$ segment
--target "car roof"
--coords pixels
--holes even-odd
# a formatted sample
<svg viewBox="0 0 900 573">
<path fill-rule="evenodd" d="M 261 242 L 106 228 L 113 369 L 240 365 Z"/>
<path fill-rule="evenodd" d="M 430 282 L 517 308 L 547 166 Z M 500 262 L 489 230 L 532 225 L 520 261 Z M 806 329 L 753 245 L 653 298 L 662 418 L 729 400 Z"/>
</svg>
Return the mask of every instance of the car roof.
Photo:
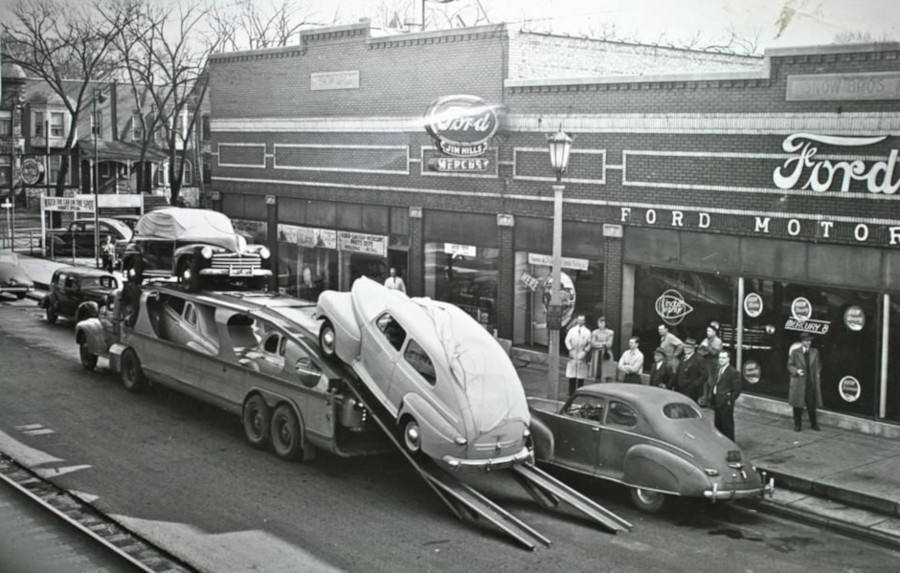
<svg viewBox="0 0 900 573">
<path fill-rule="evenodd" d="M 56 269 L 53 273 L 64 273 L 72 275 L 76 275 L 86 277 L 109 277 L 116 278 L 115 275 L 101 269 L 79 266 L 64 266 Z"/>
<path fill-rule="evenodd" d="M 660 407 L 675 402 L 693 403 L 689 398 L 677 392 L 649 385 L 625 383 L 597 383 L 584 386 L 577 391 L 581 393 L 604 397 L 617 398 L 627 401 L 632 404 L 648 408 Z"/>
</svg>

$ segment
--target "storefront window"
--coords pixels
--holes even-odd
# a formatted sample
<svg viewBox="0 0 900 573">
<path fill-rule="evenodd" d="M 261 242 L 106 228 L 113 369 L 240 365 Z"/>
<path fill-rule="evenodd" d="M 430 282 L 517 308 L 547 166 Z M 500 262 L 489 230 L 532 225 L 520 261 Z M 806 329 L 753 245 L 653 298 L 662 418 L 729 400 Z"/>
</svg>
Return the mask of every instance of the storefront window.
<svg viewBox="0 0 900 573">
<path fill-rule="evenodd" d="M 731 277 L 714 274 L 646 266 L 636 266 L 634 276 L 633 329 L 632 336 L 637 336 L 641 339 L 640 349 L 644 355 L 646 369 L 652 364 L 653 352 L 660 344 L 659 325 L 664 323 L 670 332 L 682 340 L 693 337 L 699 345 L 707 335 L 707 327 L 714 322 L 719 324 L 719 335 L 725 348 L 734 347 L 734 302 L 737 280 Z"/>
<path fill-rule="evenodd" d="M 521 251 L 516 253 L 515 327 L 513 343 L 545 348 L 548 344 L 548 333 L 546 323 L 546 310 L 550 297 L 552 261 L 549 255 Z M 586 325 L 592 329 L 596 327 L 596 320 L 604 311 L 603 288 L 603 266 L 601 262 L 579 258 L 563 257 L 561 278 L 562 324 L 564 333 L 574 317 L 580 314 L 586 315 Z"/>
<path fill-rule="evenodd" d="M 888 345 L 889 358 L 888 362 L 885 411 L 885 418 L 900 423 L 900 295 L 893 294 L 889 296 L 890 320 L 889 324 Z"/>
<path fill-rule="evenodd" d="M 825 409 L 840 412 L 869 416 L 873 415 L 879 386 L 878 295 L 874 293 L 793 284 L 766 280 L 745 279 L 745 299 L 741 304 L 744 315 L 743 362 L 742 369 L 746 391 L 787 400 L 789 388 L 788 359 L 790 350 L 799 342 L 802 331 L 814 334 L 813 347 L 818 348 L 822 363 L 821 387 Z"/>
<path fill-rule="evenodd" d="M 492 332 L 496 327 L 499 249 L 440 242 L 442 243 L 425 243 L 425 295 L 441 301 L 453 303 L 468 313 L 486 328 Z"/>
</svg>

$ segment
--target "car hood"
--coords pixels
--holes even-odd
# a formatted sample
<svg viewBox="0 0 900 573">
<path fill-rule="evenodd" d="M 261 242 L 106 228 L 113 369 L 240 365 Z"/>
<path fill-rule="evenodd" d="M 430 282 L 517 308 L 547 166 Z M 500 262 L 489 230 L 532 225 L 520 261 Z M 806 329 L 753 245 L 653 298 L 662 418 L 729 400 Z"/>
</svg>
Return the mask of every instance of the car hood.
<svg viewBox="0 0 900 573">
<path fill-rule="evenodd" d="M 17 284 L 28 286 L 33 286 L 33 281 L 20 267 L 4 263 L 0 263 L 0 282 L 7 283 L 14 278 Z"/>
</svg>

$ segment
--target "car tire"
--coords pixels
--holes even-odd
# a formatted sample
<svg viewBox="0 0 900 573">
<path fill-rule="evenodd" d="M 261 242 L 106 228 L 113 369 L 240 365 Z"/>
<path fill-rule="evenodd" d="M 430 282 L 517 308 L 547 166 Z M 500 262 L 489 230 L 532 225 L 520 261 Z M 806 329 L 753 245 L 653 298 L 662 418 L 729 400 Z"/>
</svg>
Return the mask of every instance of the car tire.
<svg viewBox="0 0 900 573">
<path fill-rule="evenodd" d="M 201 278 L 195 263 L 195 257 L 191 256 L 185 256 L 179 261 L 177 269 L 177 277 L 183 288 L 188 292 L 194 293 L 200 290 Z"/>
<path fill-rule="evenodd" d="M 417 421 L 409 415 L 401 423 L 401 434 L 400 438 L 404 450 L 412 456 L 418 456 L 421 452 L 421 430 Z"/>
<path fill-rule="evenodd" d="M 337 361 L 336 346 L 336 335 L 334 327 L 330 320 L 326 318 L 323 322 L 319 332 L 319 346 L 321 351 L 325 358 L 333 361 Z"/>
<path fill-rule="evenodd" d="M 121 377 L 122 383 L 126 390 L 130 392 L 141 392 L 146 388 L 147 382 L 141 367 L 140 361 L 135 351 L 129 348 L 123 354 L 121 358 Z"/>
<path fill-rule="evenodd" d="M 121 302 L 122 308 L 121 316 L 124 323 L 129 327 L 134 327 L 137 321 L 140 309 L 140 296 L 141 292 L 139 283 L 129 281 L 125 285 L 122 294 L 122 298 Z"/>
<path fill-rule="evenodd" d="M 79 346 L 79 352 L 81 364 L 86 371 L 93 371 L 96 367 L 98 360 L 98 355 L 90 352 L 86 343 L 81 343 Z"/>
<path fill-rule="evenodd" d="M 57 322 L 58 318 L 58 314 L 56 310 L 53 302 L 48 302 L 46 309 L 46 319 L 48 323 L 53 324 Z"/>
<path fill-rule="evenodd" d="M 654 514 L 660 512 L 666 504 L 666 494 L 654 491 L 637 488 L 631 488 L 630 493 L 633 504 L 640 510 L 646 513 Z"/>
<path fill-rule="evenodd" d="M 273 450 L 278 457 L 288 461 L 295 461 L 303 455 L 302 431 L 298 420 L 292 408 L 287 403 L 282 403 L 275 410 L 272 416 L 270 433 Z"/>
<path fill-rule="evenodd" d="M 269 445 L 270 437 L 271 410 L 262 397 L 258 395 L 252 395 L 244 404 L 242 414 L 242 420 L 246 441 L 255 448 L 264 449 Z"/>
</svg>

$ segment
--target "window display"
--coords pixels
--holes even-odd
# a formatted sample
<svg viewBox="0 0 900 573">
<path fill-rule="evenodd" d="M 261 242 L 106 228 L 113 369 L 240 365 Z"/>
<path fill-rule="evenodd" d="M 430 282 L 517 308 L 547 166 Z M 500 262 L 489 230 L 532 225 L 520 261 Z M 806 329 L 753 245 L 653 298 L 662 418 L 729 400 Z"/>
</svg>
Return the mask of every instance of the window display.
<svg viewBox="0 0 900 573">
<path fill-rule="evenodd" d="M 442 243 L 425 243 L 425 295 L 443 301 L 455 304 L 468 313 L 487 329 L 492 332 L 496 327 L 499 249 L 440 242 Z"/>
</svg>

